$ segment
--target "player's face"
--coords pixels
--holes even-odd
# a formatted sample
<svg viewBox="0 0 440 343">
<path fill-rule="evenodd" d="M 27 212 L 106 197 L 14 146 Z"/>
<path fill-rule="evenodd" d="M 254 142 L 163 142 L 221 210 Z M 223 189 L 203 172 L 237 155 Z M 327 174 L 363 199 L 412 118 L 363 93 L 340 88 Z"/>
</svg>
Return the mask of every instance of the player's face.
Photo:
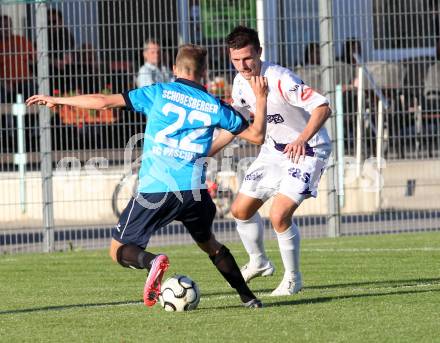
<svg viewBox="0 0 440 343">
<path fill-rule="evenodd" d="M 144 61 L 154 65 L 159 65 L 161 59 L 160 46 L 156 44 L 149 44 L 146 49 L 145 48 L 143 53 L 144 59 Z"/>
<path fill-rule="evenodd" d="M 244 47 L 239 49 L 230 49 L 230 55 L 231 61 L 235 68 L 246 80 L 250 80 L 252 76 L 257 76 L 260 74 L 261 64 L 261 60 L 260 60 L 262 49 L 256 50 L 254 46 L 248 45 Z"/>
</svg>

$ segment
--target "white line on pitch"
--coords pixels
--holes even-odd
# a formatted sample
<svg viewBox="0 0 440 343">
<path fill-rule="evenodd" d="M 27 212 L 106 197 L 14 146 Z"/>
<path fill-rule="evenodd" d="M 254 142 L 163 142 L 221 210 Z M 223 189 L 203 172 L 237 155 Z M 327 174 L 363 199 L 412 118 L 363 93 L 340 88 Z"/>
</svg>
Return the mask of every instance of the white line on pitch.
<svg viewBox="0 0 440 343">
<path fill-rule="evenodd" d="M 423 252 L 440 251 L 440 247 L 421 247 L 419 248 L 302 248 L 301 251 L 304 252 L 405 252 L 418 251 Z M 278 252 L 278 249 L 267 249 L 266 252 Z"/>
</svg>

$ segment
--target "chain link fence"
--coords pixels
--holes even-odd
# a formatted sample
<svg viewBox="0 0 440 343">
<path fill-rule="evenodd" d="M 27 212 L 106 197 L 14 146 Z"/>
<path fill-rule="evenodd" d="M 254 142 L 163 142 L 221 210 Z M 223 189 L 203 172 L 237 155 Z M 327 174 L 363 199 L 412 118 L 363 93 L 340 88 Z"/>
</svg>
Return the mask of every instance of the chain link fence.
<svg viewBox="0 0 440 343">
<path fill-rule="evenodd" d="M 238 23 L 258 29 L 263 48 L 263 58 L 290 68 L 308 84 L 331 99 L 333 114 L 327 125 L 334 143 L 334 152 L 327 171 L 321 180 L 318 199 L 305 201 L 295 216 L 304 237 L 315 237 L 438 230 L 440 226 L 440 77 L 440 29 L 439 2 L 434 0 L 266 0 L 120 0 L 69 0 L 65 1 L 3 1 L 0 5 L 1 20 L 0 35 L 0 252 L 50 251 L 77 248 L 100 248 L 107 245 L 120 208 L 127 202 L 136 181 L 126 173 L 132 169 L 124 163 L 124 152 L 130 138 L 145 131 L 146 117 L 124 110 L 84 111 L 65 106 L 54 111 L 36 107 L 26 108 L 22 103 L 31 94 L 70 95 L 92 93 L 117 93 L 147 84 L 142 70 L 151 47 L 159 47 L 157 80 L 170 80 L 173 60 L 179 44 L 191 42 L 206 46 L 209 52 L 206 85 L 209 91 L 229 102 L 234 71 L 223 39 Z M 257 148 L 237 139 L 218 159 L 218 170 L 212 173 L 211 180 L 218 191 L 214 195 L 219 209 L 213 232 L 222 240 L 236 240 L 235 227 L 228 207 L 238 188 L 244 166 L 259 153 Z M 180 224 L 173 223 L 153 237 L 152 244 L 161 245 L 187 243 L 191 241 Z M 259 211 L 265 219 L 268 239 L 273 235 L 268 217 L 269 202 Z M 142 139 L 132 144 L 130 159 L 135 160 L 140 154 Z"/>
</svg>

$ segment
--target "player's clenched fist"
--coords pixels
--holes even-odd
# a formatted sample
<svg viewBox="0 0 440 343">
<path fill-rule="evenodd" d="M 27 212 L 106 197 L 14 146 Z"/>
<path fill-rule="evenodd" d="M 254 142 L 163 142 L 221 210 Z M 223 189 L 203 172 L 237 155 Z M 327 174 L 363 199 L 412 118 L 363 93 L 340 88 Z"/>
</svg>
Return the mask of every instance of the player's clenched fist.
<svg viewBox="0 0 440 343">
<path fill-rule="evenodd" d="M 252 76 L 250 80 L 250 82 L 252 89 L 254 93 L 257 98 L 262 97 L 266 97 L 268 93 L 268 82 L 266 77 L 260 76 Z"/>
<path fill-rule="evenodd" d="M 33 95 L 26 100 L 26 104 L 27 106 L 36 105 L 44 105 L 48 107 L 48 108 L 52 108 L 56 106 L 57 104 L 54 98 L 50 96 L 40 95 Z"/>
</svg>

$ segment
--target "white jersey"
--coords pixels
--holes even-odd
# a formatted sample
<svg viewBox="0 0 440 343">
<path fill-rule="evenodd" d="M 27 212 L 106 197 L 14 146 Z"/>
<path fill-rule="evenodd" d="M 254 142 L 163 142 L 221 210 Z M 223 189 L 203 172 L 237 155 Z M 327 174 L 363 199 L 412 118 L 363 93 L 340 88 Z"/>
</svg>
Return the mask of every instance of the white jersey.
<svg viewBox="0 0 440 343">
<path fill-rule="evenodd" d="M 265 142 L 261 149 L 261 153 L 267 153 L 272 155 L 277 151 L 282 154 L 283 146 L 294 141 L 304 130 L 314 109 L 323 104 L 329 104 L 328 100 L 308 86 L 295 74 L 290 70 L 281 66 L 267 62 L 262 62 L 261 75 L 266 77 L 268 81 L 267 118 L 267 129 Z M 252 89 L 249 83 L 241 74 L 237 74 L 234 79 L 232 93 L 233 107 L 241 113 L 247 118 L 256 111 L 256 99 Z M 331 142 L 326 130 L 323 126 L 308 142 L 309 148 L 317 148 L 327 150 L 331 150 Z"/>
</svg>

